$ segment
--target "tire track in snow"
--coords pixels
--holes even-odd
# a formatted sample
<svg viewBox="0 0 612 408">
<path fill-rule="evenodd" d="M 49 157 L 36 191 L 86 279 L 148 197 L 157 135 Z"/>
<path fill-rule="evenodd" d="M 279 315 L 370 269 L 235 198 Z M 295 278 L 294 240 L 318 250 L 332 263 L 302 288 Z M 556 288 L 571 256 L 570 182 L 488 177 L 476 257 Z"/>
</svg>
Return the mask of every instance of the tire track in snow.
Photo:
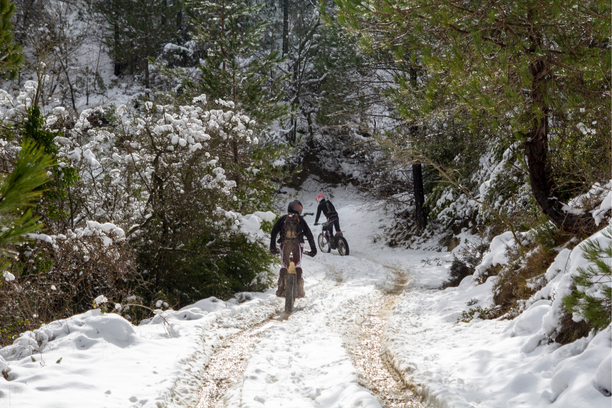
<svg viewBox="0 0 612 408">
<path fill-rule="evenodd" d="M 408 281 L 406 273 L 400 269 L 384 265 L 385 267 L 392 270 L 395 276 L 395 281 L 392 287 L 385 291 L 374 294 L 372 299 L 360 312 L 361 316 L 357 320 L 355 324 L 347 328 L 347 337 L 345 346 L 353 361 L 354 366 L 359 372 L 362 385 L 373 393 L 386 408 L 423 408 L 422 404 L 403 379 L 390 363 L 381 344 L 381 339 L 385 328 L 387 315 L 393 309 L 398 297 L 403 291 Z"/>
<path fill-rule="evenodd" d="M 257 343 L 262 336 L 264 332 L 278 322 L 274 318 L 270 318 L 250 328 L 230 336 L 212 357 L 205 371 L 202 379 L 203 385 L 199 392 L 200 398 L 197 408 L 220 408 L 224 407 L 225 403 L 223 398 L 227 392 L 229 388 L 239 380 L 245 370 L 248 358 Z"/>
<path fill-rule="evenodd" d="M 199 377 L 198 404 L 192 406 L 198 408 L 221 408 L 225 406 L 231 389 L 237 387 L 241 388 L 244 380 L 243 376 L 249 359 L 253 351 L 266 332 L 278 323 L 284 322 L 292 316 L 286 314 L 281 309 L 277 309 L 275 314 L 239 332 L 221 338 L 222 344 L 218 345 Z M 328 281 L 324 281 L 308 289 L 310 297 L 319 292 L 328 292 L 333 286 Z M 298 313 L 308 306 L 312 299 L 298 299 L 293 314 Z M 336 272 L 334 267 L 330 272 L 336 287 L 342 284 L 342 274 Z"/>
</svg>

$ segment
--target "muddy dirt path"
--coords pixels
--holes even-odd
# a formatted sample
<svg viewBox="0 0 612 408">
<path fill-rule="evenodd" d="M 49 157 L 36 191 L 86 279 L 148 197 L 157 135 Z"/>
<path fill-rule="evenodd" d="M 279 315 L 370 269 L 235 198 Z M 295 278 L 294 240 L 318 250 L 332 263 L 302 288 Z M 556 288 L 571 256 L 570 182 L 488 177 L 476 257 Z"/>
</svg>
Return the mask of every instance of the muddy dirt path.
<svg viewBox="0 0 612 408">
<path fill-rule="evenodd" d="M 248 358 L 264 332 L 279 321 L 269 319 L 248 329 L 231 336 L 224 343 L 215 353 L 212 357 L 204 374 L 203 383 L 202 387 L 199 392 L 200 398 L 197 408 L 223 408 L 225 405 L 224 396 L 232 385 L 239 381 L 245 369 Z"/>
<path fill-rule="evenodd" d="M 345 341 L 345 347 L 360 377 L 360 384 L 374 395 L 385 408 L 424 408 L 419 401 L 385 357 L 381 343 L 387 316 L 394 308 L 398 298 L 403 293 L 408 281 L 407 273 L 399 269 L 387 267 L 394 275 L 393 286 L 383 291 L 378 290 L 365 297 L 363 306 L 356 310 L 355 319 L 347 319 L 347 316 L 337 316 L 338 319 L 331 318 L 327 323 L 333 325 L 332 321 L 336 321 Z M 197 408 L 222 408 L 226 406 L 227 393 L 232 388 L 240 385 L 249 357 L 267 330 L 289 318 L 279 311 L 278 315 L 267 319 L 252 327 L 223 339 L 223 344 L 216 349 L 204 371 Z M 343 290 L 342 274 L 330 269 L 335 285 L 328 289 Z"/>
<path fill-rule="evenodd" d="M 408 281 L 407 273 L 399 269 L 387 267 L 392 270 L 395 280 L 393 287 L 375 294 L 369 304 L 364 307 L 352 327 L 346 327 L 345 346 L 351 356 L 353 363 L 360 374 L 361 385 L 370 390 L 379 400 L 385 408 L 420 408 L 424 407 L 417 397 L 403 381 L 401 377 L 395 370 L 384 355 L 381 345 L 381 339 L 385 328 L 387 315 L 393 310 L 398 297 L 404 290 Z"/>
</svg>

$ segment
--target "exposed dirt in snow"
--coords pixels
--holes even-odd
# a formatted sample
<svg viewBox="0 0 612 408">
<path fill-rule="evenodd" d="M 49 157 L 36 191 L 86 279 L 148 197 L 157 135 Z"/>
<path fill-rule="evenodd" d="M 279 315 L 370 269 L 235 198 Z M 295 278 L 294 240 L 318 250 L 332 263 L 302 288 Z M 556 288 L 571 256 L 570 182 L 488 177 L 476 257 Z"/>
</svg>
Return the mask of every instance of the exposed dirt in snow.
<svg viewBox="0 0 612 408">
<path fill-rule="evenodd" d="M 399 296 L 403 293 L 408 281 L 408 274 L 401 269 L 384 266 L 394 274 L 393 284 L 382 290 L 377 290 L 362 298 L 364 305 L 356 310 L 355 319 L 343 318 L 333 322 L 333 317 L 327 325 L 339 324 L 334 331 L 340 330 L 344 339 L 344 347 L 351 359 L 360 379 L 359 384 L 370 391 L 385 408 L 424 408 L 421 403 L 386 358 L 381 342 L 386 325 L 387 315 L 392 311 Z M 203 386 L 199 392 L 200 401 L 196 408 L 221 408 L 227 405 L 228 391 L 236 387 L 244 388 L 244 373 L 251 354 L 266 332 L 278 323 L 287 320 L 283 312 L 278 315 L 240 332 L 227 337 L 215 352 L 205 370 L 203 381 Z M 329 265 L 329 271 L 336 288 L 344 286 L 343 275 L 333 265 Z M 295 312 L 299 312 L 302 308 L 297 305 Z"/>
<path fill-rule="evenodd" d="M 248 358 L 257 343 L 265 331 L 275 324 L 275 320 L 271 319 L 260 323 L 248 329 L 242 331 L 229 337 L 212 357 L 204 373 L 203 379 L 203 387 L 199 390 L 200 400 L 196 408 L 222 408 L 225 404 L 223 397 L 231 386 L 237 382 L 241 377 L 245 369 Z"/>
<path fill-rule="evenodd" d="M 346 346 L 355 366 L 360 373 L 361 385 L 370 390 L 379 400 L 385 408 L 401 408 L 424 407 L 386 358 L 381 347 L 381 340 L 386 324 L 386 317 L 393 308 L 397 300 L 398 295 L 402 293 L 408 282 L 407 274 L 402 270 L 386 266 L 387 268 L 392 269 L 395 276 L 395 281 L 393 286 L 383 292 L 377 292 L 361 312 L 361 316 L 356 320 L 356 324 L 348 328 L 347 333 Z"/>
</svg>

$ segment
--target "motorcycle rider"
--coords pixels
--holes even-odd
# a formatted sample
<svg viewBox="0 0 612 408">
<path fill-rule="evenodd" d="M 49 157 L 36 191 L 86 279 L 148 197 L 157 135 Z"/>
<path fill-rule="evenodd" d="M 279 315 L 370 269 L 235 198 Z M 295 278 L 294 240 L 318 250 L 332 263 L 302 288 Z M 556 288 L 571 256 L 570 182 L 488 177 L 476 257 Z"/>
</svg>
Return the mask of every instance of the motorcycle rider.
<svg viewBox="0 0 612 408">
<path fill-rule="evenodd" d="M 315 221 L 314 225 L 319 225 L 318 223 L 321 213 L 325 215 L 327 220 L 329 224 L 324 228 L 329 231 L 330 237 L 334 237 L 333 230 L 335 226 L 336 233 L 342 235 L 339 224 L 339 216 L 335 208 L 330 200 L 325 199 L 324 194 L 319 194 L 316 198 L 318 205 Z M 336 240 L 332 240 L 333 243 Z"/>
<path fill-rule="evenodd" d="M 290 254 L 293 253 L 293 260 L 296 267 L 296 273 L 298 281 L 298 291 L 297 298 L 301 298 L 305 296 L 304 285 L 301 263 L 305 235 L 312 249 L 305 254 L 314 257 L 317 253 L 313 235 L 309 227 L 301 214 L 303 207 L 300 201 L 294 200 L 288 204 L 288 213 L 279 218 L 272 230 L 271 234 L 270 249 L 273 254 L 281 253 L 281 266 L 276 296 L 281 297 L 285 297 L 285 281 L 290 261 Z M 280 243 L 280 252 L 276 247 L 276 242 Z M 277 242 L 276 237 L 280 232 L 280 236 Z"/>
</svg>

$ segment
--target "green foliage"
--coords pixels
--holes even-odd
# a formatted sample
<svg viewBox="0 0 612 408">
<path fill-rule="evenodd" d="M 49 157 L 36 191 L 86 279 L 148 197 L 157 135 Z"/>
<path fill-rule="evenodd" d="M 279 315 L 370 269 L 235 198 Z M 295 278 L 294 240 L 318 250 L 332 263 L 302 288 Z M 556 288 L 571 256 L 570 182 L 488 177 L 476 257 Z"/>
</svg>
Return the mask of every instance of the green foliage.
<svg viewBox="0 0 612 408">
<path fill-rule="evenodd" d="M 4 75 L 11 79 L 16 76 L 20 67 L 25 63 L 25 58 L 21 50 L 21 45 L 13 43 L 13 26 L 11 21 L 16 5 L 8 0 L 0 0 L 0 75 Z"/>
<path fill-rule="evenodd" d="M 149 58 L 155 58 L 160 54 L 166 44 L 177 40 L 180 36 L 182 4 L 177 0 L 91 0 L 92 10 L 101 15 L 107 24 L 107 33 L 103 39 L 109 50 L 115 66 L 116 76 L 125 71 L 132 74 L 139 73 L 144 73 L 144 81 L 146 86 L 150 86 Z"/>
<path fill-rule="evenodd" d="M 59 146 L 54 142 L 54 138 L 62 134 L 45 128 L 45 120 L 38 106 L 34 106 L 28 109 L 28 117 L 24 120 L 23 127 L 23 138 L 37 143 L 44 151 L 48 155 L 54 159 L 54 164 L 51 179 L 42 187 L 43 191 L 43 204 L 36 210 L 44 216 L 47 225 L 51 221 L 60 222 L 68 217 L 68 213 L 64 207 L 63 203 L 68 197 L 68 190 L 80 180 L 79 171 L 77 168 L 73 167 L 64 159 L 58 159 L 57 154 L 59 150 Z"/>
<path fill-rule="evenodd" d="M 577 268 L 578 274 L 571 276 L 576 287 L 570 295 L 566 295 L 563 300 L 564 307 L 570 312 L 583 318 L 591 327 L 597 331 L 604 329 L 609 325 L 612 319 L 612 243 L 610 240 L 607 246 L 603 246 L 598 240 L 587 240 L 581 247 L 584 259 L 590 263 L 586 268 L 581 267 Z M 601 232 L 603 236 L 612 241 L 612 227 Z"/>
<path fill-rule="evenodd" d="M 32 322 L 28 320 L 18 317 L 10 322 L 11 323 L 4 322 L 0 328 L 0 340 L 6 339 L 6 341 L 0 341 L 0 344 L 10 344 L 10 342 L 18 337 L 19 333 L 26 331 L 31 328 Z"/>
<path fill-rule="evenodd" d="M 488 308 L 483 308 L 479 306 L 474 308 L 470 308 L 461 312 L 463 313 L 457 318 L 457 323 L 461 322 L 468 323 L 472 321 L 476 317 L 483 320 L 490 320 L 495 319 L 501 316 L 501 312 L 498 306 L 492 306 Z"/>
<path fill-rule="evenodd" d="M 181 251 L 165 254 L 165 261 L 169 267 L 174 268 L 172 273 L 167 275 L 164 280 L 164 291 L 167 295 L 170 302 L 182 306 L 210 296 L 226 299 L 231 297 L 234 293 L 256 289 L 258 285 L 258 277 L 266 281 L 265 272 L 270 270 L 270 265 L 274 262 L 274 258 L 270 253 L 266 246 L 256 242 L 250 242 L 243 236 L 233 236 L 223 241 L 215 241 L 214 246 L 210 246 L 210 237 L 199 236 L 190 241 Z M 145 259 L 149 254 L 143 248 L 140 261 L 141 266 L 150 263 Z"/>
<path fill-rule="evenodd" d="M 12 173 L 1 180 L 0 189 L 0 225 L 2 229 L 0 236 L 0 260 L 15 252 L 8 248 L 24 241 L 24 235 L 42 227 L 38 222 L 39 218 L 33 215 L 30 207 L 35 206 L 43 191 L 39 188 L 48 181 L 47 170 L 54 165 L 53 159 L 33 143 L 27 140 L 22 143 L 22 148 Z"/>
<path fill-rule="evenodd" d="M 514 144 L 521 148 L 531 173 L 531 186 L 538 205 L 556 224 L 573 231 L 573 227 L 565 223 L 566 214 L 543 197 L 561 197 L 565 199 L 587 191 L 594 181 L 608 180 L 611 164 L 609 160 L 611 123 L 609 114 L 612 52 L 609 42 L 611 5 L 608 1 L 594 0 L 578 3 L 574 0 L 561 0 L 549 2 L 527 1 L 501 4 L 480 0 L 462 3 L 461 8 L 454 3 L 432 3 L 426 0 L 389 2 L 385 0 L 364 2 L 357 0 L 334 1 L 339 22 L 350 32 L 360 31 L 365 46 L 370 49 L 384 48 L 395 52 L 398 70 L 396 81 L 399 86 L 389 92 L 399 111 L 407 120 L 425 128 L 423 143 L 412 145 L 413 149 L 447 168 L 445 154 L 436 153 L 438 147 L 453 154 L 454 142 L 430 136 L 437 134 L 445 136 L 459 130 L 463 139 L 473 146 L 492 146 L 502 151 Z M 463 174 L 462 183 L 471 180 Z M 453 125 L 446 128 L 445 123 L 453 121 Z"/>
<path fill-rule="evenodd" d="M 281 104 L 283 96 L 282 83 L 286 76 L 276 73 L 276 66 L 284 60 L 276 50 L 263 55 L 257 53 L 266 24 L 260 21 L 254 21 L 254 17 L 262 5 L 241 0 L 222 0 L 216 1 L 186 0 L 186 9 L 193 31 L 193 37 L 205 51 L 200 65 L 201 77 L 198 82 L 189 86 L 196 89 L 198 94 L 205 94 L 212 103 L 219 99 L 233 102 L 237 110 L 243 111 L 264 127 L 274 120 L 288 114 L 288 106 Z"/>
<path fill-rule="evenodd" d="M 570 109 L 566 112 L 560 112 L 557 121 L 561 126 L 556 127 L 554 136 L 549 141 L 551 171 L 556 175 L 558 196 L 560 200 L 567 201 L 585 192 L 585 186 L 592 186 L 597 182 L 609 178 L 610 160 L 610 155 L 601 153 L 612 151 L 612 138 L 603 136 L 600 132 L 610 128 L 611 117 L 604 112 L 609 111 L 603 102 L 601 106 L 584 109 Z"/>
<path fill-rule="evenodd" d="M 531 232 L 532 239 L 537 243 L 542 246 L 542 249 L 547 252 L 557 252 L 559 247 L 567 243 L 572 237 L 572 235 L 565 233 L 548 220 L 544 220 L 533 228 Z"/>
<path fill-rule="evenodd" d="M 55 156 L 59 150 L 59 146 L 54 142 L 54 138 L 59 135 L 48 129 L 44 129 L 45 121 L 38 106 L 34 106 L 28 109 L 28 116 L 24 123 L 24 127 L 23 132 L 24 138 L 33 140 L 41 146 L 47 154 Z"/>
</svg>

